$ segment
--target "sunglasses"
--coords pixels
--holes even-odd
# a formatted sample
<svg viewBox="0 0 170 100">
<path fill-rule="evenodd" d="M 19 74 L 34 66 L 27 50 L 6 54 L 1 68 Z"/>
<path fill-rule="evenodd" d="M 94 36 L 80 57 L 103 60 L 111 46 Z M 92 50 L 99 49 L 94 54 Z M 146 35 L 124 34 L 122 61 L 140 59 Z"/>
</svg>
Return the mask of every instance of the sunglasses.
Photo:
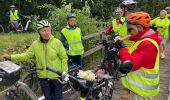
<svg viewBox="0 0 170 100">
<path fill-rule="evenodd" d="M 130 32 L 134 29 L 132 28 L 128 28 L 127 31 Z"/>
</svg>

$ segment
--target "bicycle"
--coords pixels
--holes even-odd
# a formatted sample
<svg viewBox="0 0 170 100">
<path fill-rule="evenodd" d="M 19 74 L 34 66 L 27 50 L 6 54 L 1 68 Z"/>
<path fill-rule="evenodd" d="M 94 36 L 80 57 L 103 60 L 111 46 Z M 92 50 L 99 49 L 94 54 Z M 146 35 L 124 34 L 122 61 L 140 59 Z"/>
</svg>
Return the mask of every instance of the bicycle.
<svg viewBox="0 0 170 100">
<path fill-rule="evenodd" d="M 16 30 L 10 22 L 8 27 L 7 27 L 9 32 L 12 32 L 10 31 L 15 32 L 23 32 L 23 26 L 21 21 L 23 20 L 21 19 L 19 19 L 18 22 L 18 28 Z"/>
<path fill-rule="evenodd" d="M 78 78 L 73 76 L 68 73 L 65 75 L 64 76 L 69 78 L 69 80 L 72 84 L 73 89 L 75 89 L 75 90 L 80 92 L 81 97 L 86 98 L 88 100 L 111 100 L 112 98 L 112 94 L 109 93 L 111 92 L 107 90 L 113 89 L 112 88 L 112 81 L 113 77 L 110 76 L 105 74 L 106 75 L 100 75 L 100 73 L 97 77 L 96 76 L 97 80 L 92 80 L 92 81 L 84 79 Z M 47 70 L 48 70 L 53 72 L 61 76 L 63 76 L 64 73 L 52 67 L 49 67 L 48 65 Z"/>
<path fill-rule="evenodd" d="M 40 17 L 41 16 L 34 15 L 30 15 L 32 16 L 25 16 L 27 17 L 24 17 L 28 19 L 24 28 L 24 32 L 31 32 L 35 31 L 36 27 L 37 26 L 35 26 Z"/>
<path fill-rule="evenodd" d="M 4 29 L 2 25 L 0 23 L 0 33 L 4 33 Z"/>
<path fill-rule="evenodd" d="M 95 70 L 96 73 L 98 70 L 102 70 L 106 73 L 104 74 L 108 74 L 114 77 L 118 80 L 121 76 L 121 73 L 119 71 L 120 61 L 118 55 L 118 50 L 115 46 L 115 45 L 114 41 L 113 41 L 116 36 L 119 36 L 114 33 L 112 31 L 111 34 L 110 32 L 108 36 L 107 34 L 107 38 L 105 41 L 104 39 L 101 41 L 97 42 L 97 44 L 100 44 L 104 46 L 104 55 L 101 61 L 101 64 L 99 65 L 98 66 Z"/>
<path fill-rule="evenodd" d="M 38 97 L 39 90 L 38 92 L 39 87 L 39 83 L 38 78 L 36 72 L 38 70 L 42 70 L 42 68 L 36 68 L 35 64 L 34 66 L 28 67 L 24 67 L 20 69 L 21 70 L 25 72 L 27 72 L 27 74 L 25 74 L 20 80 L 19 74 L 18 77 L 15 81 L 11 82 L 13 83 L 8 84 L 6 83 L 1 85 L 6 85 L 11 87 L 6 92 L 3 100 L 24 100 L 22 99 L 29 100 L 43 100 L 46 98 L 43 96 Z M 63 90 L 64 100 L 77 100 L 79 97 L 79 93 L 72 89 L 71 90 L 72 86 L 71 84 L 73 83 L 68 83 L 64 82 L 59 79 L 58 79 L 61 84 L 63 84 Z M 77 69 L 72 69 L 69 71 L 70 73 L 75 74 L 75 71 L 79 70 L 76 68 Z M 27 95 L 27 97 L 23 97 L 22 95 Z M 18 73 L 20 73 L 20 72 L 18 69 Z M 22 92 L 26 92 L 26 94 L 25 94 Z M 10 63 L 12 63 L 11 61 Z M 1 73 L 1 69 L 0 71 Z"/>
</svg>

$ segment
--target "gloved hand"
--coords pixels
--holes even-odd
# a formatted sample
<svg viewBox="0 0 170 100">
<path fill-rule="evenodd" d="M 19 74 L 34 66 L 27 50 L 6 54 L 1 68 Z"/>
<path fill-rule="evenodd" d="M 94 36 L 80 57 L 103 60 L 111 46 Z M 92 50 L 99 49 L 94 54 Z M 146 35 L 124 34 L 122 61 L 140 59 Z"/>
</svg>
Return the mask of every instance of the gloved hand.
<svg viewBox="0 0 170 100">
<path fill-rule="evenodd" d="M 150 28 L 156 31 L 157 30 L 157 26 L 153 25 L 151 25 Z"/>
<path fill-rule="evenodd" d="M 67 82 L 69 79 L 69 74 L 67 72 L 63 72 L 62 75 L 62 79 Z"/>
<path fill-rule="evenodd" d="M 120 36 L 116 36 L 114 39 L 115 42 L 122 39 L 121 38 Z"/>
<path fill-rule="evenodd" d="M 167 18 L 170 19 L 170 16 Z"/>
<path fill-rule="evenodd" d="M 118 50 L 125 47 L 125 44 L 122 42 L 124 41 L 118 40 L 115 42 L 115 46 Z"/>
</svg>

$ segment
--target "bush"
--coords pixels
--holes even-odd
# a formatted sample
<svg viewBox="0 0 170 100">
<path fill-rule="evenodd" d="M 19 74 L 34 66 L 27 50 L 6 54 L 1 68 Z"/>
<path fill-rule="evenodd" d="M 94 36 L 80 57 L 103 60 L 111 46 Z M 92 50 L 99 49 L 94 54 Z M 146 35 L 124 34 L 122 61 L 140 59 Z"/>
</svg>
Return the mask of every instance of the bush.
<svg viewBox="0 0 170 100">
<path fill-rule="evenodd" d="M 66 16 L 68 12 L 67 12 L 65 8 L 57 8 L 56 6 L 49 4 L 45 4 L 40 6 L 37 8 L 42 9 L 48 9 L 49 13 L 49 14 L 46 19 L 50 22 L 52 26 L 53 32 L 55 31 L 57 33 L 57 37 L 61 36 L 59 34 L 59 33 L 67 24 Z M 78 9 L 72 9 L 72 13 L 75 13 L 77 17 L 76 20 L 77 18 L 77 26 L 80 27 L 83 35 L 87 35 L 87 34 L 99 31 L 100 31 L 104 28 L 102 26 L 98 27 L 96 23 L 101 23 L 101 21 L 98 21 L 94 18 L 90 18 L 90 17 L 86 15 L 85 16 L 83 11 Z"/>
</svg>

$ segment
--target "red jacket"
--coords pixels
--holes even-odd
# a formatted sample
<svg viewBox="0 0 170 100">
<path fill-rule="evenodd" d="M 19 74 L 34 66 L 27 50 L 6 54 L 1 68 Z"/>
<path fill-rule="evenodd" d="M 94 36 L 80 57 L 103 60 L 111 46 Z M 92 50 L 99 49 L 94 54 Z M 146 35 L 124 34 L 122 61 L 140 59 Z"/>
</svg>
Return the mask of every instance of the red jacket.
<svg viewBox="0 0 170 100">
<path fill-rule="evenodd" d="M 154 68 L 155 63 L 156 59 L 157 51 L 158 53 L 157 49 L 154 44 L 153 44 L 149 41 L 145 41 L 141 42 L 138 46 L 137 49 L 132 52 L 131 54 L 129 53 L 127 48 L 122 48 L 119 50 L 119 54 L 121 61 L 131 60 L 133 64 L 133 66 L 132 70 L 134 71 L 140 69 L 140 67 L 144 67 L 148 69 L 150 69 Z M 145 29 L 134 36 L 132 36 L 128 39 L 134 41 L 135 41 L 135 42 L 144 38 L 150 38 L 154 40 L 160 45 L 161 41 L 161 39 L 158 34 L 158 32 L 148 28 Z"/>
</svg>

